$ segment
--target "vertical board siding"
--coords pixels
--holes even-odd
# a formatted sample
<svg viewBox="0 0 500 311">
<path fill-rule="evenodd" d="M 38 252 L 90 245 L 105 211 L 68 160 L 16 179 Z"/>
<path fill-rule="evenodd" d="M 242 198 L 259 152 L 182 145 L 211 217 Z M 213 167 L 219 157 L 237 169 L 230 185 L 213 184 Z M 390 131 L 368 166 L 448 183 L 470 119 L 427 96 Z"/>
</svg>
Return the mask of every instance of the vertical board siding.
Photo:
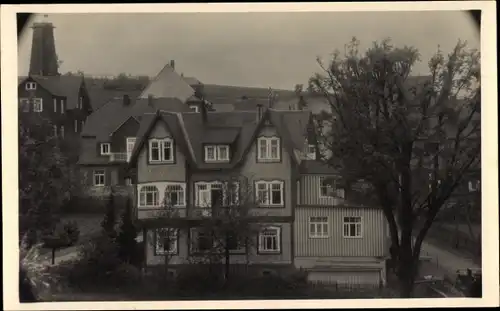
<svg viewBox="0 0 500 311">
<path fill-rule="evenodd" d="M 331 177 L 331 175 L 304 175 L 300 178 L 298 199 L 299 205 L 315 205 L 330 206 L 342 204 L 345 200 L 331 197 L 320 197 L 320 177 L 322 176 Z"/>
<path fill-rule="evenodd" d="M 385 256 L 387 252 L 385 232 L 384 227 L 386 223 L 382 211 L 378 209 L 368 208 L 325 207 L 324 207 L 297 207 L 295 214 L 295 256 L 367 256 Z M 343 217 L 347 216 L 361 216 L 363 225 L 363 234 L 362 238 L 343 238 Z M 309 218 L 314 216 L 323 217 L 328 217 L 329 227 L 329 234 L 328 238 L 309 238 Z"/>
</svg>

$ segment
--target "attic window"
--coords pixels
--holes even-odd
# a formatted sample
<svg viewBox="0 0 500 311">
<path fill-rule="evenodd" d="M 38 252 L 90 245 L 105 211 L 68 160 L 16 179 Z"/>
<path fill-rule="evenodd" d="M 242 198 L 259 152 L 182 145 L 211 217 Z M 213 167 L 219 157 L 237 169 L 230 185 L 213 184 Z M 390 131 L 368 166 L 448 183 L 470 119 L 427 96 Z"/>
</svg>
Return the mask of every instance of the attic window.
<svg viewBox="0 0 500 311">
<path fill-rule="evenodd" d="M 26 85 L 26 90 L 36 90 L 36 83 L 34 82 L 27 82 Z"/>
<path fill-rule="evenodd" d="M 320 197 L 323 198 L 344 198 L 345 194 L 344 189 L 338 186 L 336 181 L 334 178 L 323 176 L 321 176 L 319 180 L 320 184 L 319 188 L 320 192 Z"/>
<path fill-rule="evenodd" d="M 110 153 L 110 144 L 108 143 L 101 143 L 100 148 L 101 151 L 101 155 L 109 155 Z"/>
<path fill-rule="evenodd" d="M 205 147 L 205 162 L 228 162 L 229 160 L 229 146 L 227 145 L 208 145 L 206 146 Z"/>
<path fill-rule="evenodd" d="M 316 146 L 312 144 L 308 144 L 306 150 L 306 159 L 309 160 L 316 160 Z"/>
<path fill-rule="evenodd" d="M 165 163 L 167 162 L 172 163 L 174 160 L 174 147 L 173 140 L 169 138 L 162 139 L 149 139 L 149 161 L 156 163 Z"/>
<path fill-rule="evenodd" d="M 280 139 L 277 137 L 260 137 L 258 140 L 258 148 L 257 155 L 259 161 L 280 161 Z"/>
</svg>

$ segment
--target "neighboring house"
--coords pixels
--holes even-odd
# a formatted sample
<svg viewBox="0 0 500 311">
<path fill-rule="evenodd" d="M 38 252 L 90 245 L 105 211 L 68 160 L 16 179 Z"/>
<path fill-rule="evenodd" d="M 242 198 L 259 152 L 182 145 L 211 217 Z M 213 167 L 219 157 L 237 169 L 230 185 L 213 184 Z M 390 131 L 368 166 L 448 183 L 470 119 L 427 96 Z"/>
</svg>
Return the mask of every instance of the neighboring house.
<svg viewBox="0 0 500 311">
<path fill-rule="evenodd" d="M 145 99 L 132 99 L 126 95 L 121 99 L 115 99 L 108 102 L 90 116 L 81 134 L 81 142 L 82 148 L 78 162 L 82 176 L 83 182 L 86 186 L 87 194 L 95 196 L 108 195 L 114 185 L 117 190 L 126 189 L 125 171 L 135 143 L 135 139 L 142 116 L 146 113 L 162 109 L 170 111 L 190 111 L 189 107 L 176 98 L 164 98 L 156 99 L 152 97 Z"/>
<path fill-rule="evenodd" d="M 68 138 L 73 139 L 78 138 L 88 116 L 92 113 L 92 109 L 85 84 L 82 76 L 44 76 L 30 75 L 19 80 L 18 91 L 19 104 L 23 113 L 39 113 L 51 121 L 54 130 L 53 134 L 60 138 Z"/>
<path fill-rule="evenodd" d="M 216 198 L 225 195 L 218 189 L 232 175 L 242 176 L 250 180 L 251 195 L 262 205 L 256 205 L 252 214 L 265 228 L 255 238 L 255 246 L 230 256 L 231 264 L 248 263 L 259 273 L 277 272 L 301 267 L 309 271 L 311 281 L 321 281 L 378 284 L 385 281 L 385 259 L 388 253 L 386 242 L 385 222 L 382 210 L 360 203 L 359 196 L 345 187 L 332 193 L 341 182 L 333 183 L 334 188 L 322 185 L 323 178 L 340 179 L 337 173 L 317 162 L 311 113 L 304 111 L 282 111 L 271 109 L 260 109 L 253 112 L 202 112 L 198 114 L 188 113 L 156 112 L 142 118 L 130 165 L 136 194 L 137 218 L 143 229 L 147 267 L 164 265 L 164 252 L 170 253 L 170 268 L 176 268 L 188 264 L 204 237 L 198 235 L 197 228 L 204 219 L 209 220 L 215 213 L 210 207 Z M 167 249 L 156 243 L 159 230 L 175 229 L 176 241 Z M 177 203 L 174 208 L 179 212 L 174 217 L 166 215 L 161 203 L 166 196 Z M 204 204 L 201 198 L 207 199 L 210 204 Z M 331 195 L 337 195 L 344 198 L 336 198 Z"/>
</svg>

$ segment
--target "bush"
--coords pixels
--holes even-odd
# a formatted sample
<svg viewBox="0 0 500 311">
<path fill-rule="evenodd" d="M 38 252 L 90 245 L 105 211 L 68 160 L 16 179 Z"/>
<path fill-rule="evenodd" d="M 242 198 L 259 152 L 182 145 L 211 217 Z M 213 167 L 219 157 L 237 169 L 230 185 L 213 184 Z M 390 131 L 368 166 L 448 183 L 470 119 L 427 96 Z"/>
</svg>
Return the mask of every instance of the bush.
<svg viewBox="0 0 500 311">
<path fill-rule="evenodd" d="M 76 221 L 69 221 L 65 223 L 64 222 L 63 228 L 67 235 L 69 239 L 70 243 L 70 245 L 74 245 L 78 240 L 80 235 L 80 231 L 78 227 L 78 225 Z"/>
<path fill-rule="evenodd" d="M 133 285 L 136 286 L 141 280 L 142 275 L 140 270 L 135 266 L 131 264 L 125 263 L 120 263 L 114 270 L 112 275 L 113 283 L 125 286 Z"/>
</svg>

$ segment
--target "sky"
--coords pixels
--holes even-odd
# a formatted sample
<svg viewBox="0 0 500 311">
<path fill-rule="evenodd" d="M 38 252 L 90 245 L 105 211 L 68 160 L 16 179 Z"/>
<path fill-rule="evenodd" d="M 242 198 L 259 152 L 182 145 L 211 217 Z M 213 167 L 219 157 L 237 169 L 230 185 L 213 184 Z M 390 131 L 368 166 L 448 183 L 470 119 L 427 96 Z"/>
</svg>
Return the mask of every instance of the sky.
<svg viewBox="0 0 500 311">
<path fill-rule="evenodd" d="M 193 76 L 206 84 L 269 87 L 280 89 L 293 89 L 295 84 L 306 84 L 309 77 L 320 70 L 316 61 L 317 55 L 326 58 L 336 49 L 343 50 L 345 44 L 355 35 L 361 42 L 361 49 L 366 49 L 375 41 L 390 37 L 395 46 L 415 46 L 421 54 L 421 62 L 414 67 L 414 74 L 427 74 L 427 61 L 437 50 L 438 44 L 445 53 L 452 50 L 458 39 L 467 40 L 470 47 L 479 49 L 479 33 L 468 14 L 460 11 L 418 11 L 414 12 L 293 12 L 285 13 L 265 12 L 243 13 L 136 13 L 50 14 L 46 17 L 38 15 L 31 21 L 44 20 L 52 22 L 55 27 L 56 52 L 62 61 L 60 73 L 81 70 L 88 75 L 114 75 L 123 72 L 135 75 L 155 76 L 171 58 L 175 60 L 176 70 L 186 76 Z M 18 50 L 19 54 L 18 70 L 20 75 L 26 75 L 28 71 L 32 36 L 31 28 L 27 28 L 20 37 Z"/>
</svg>

